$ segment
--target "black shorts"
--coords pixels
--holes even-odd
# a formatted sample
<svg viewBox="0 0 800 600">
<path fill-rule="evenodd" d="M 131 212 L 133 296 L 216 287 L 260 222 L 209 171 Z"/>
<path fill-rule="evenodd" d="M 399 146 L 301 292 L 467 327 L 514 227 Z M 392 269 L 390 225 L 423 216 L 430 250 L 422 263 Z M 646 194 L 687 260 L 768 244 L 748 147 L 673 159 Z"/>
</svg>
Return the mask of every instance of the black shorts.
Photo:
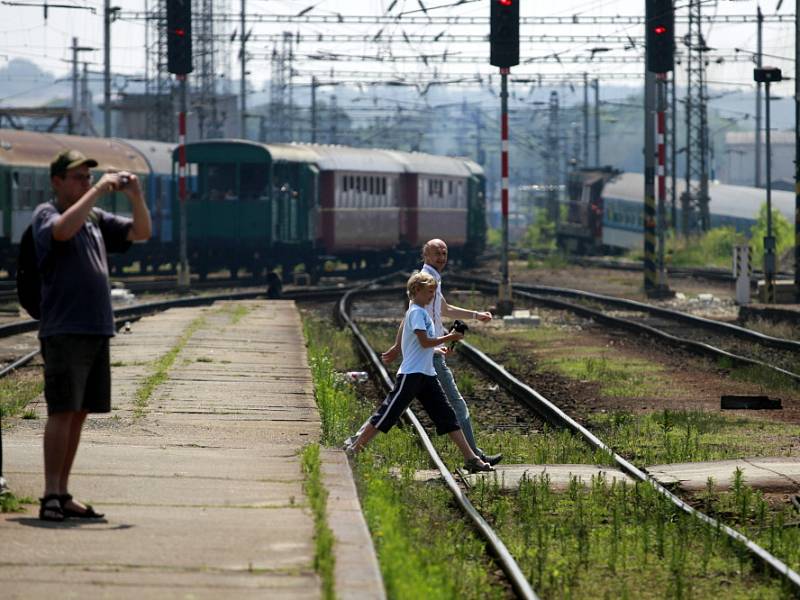
<svg viewBox="0 0 800 600">
<path fill-rule="evenodd" d="M 41 339 L 41 350 L 45 365 L 45 395 L 49 414 L 71 411 L 77 412 L 106 413 L 111 411 L 111 387 L 109 337 L 104 336 L 82 335 L 56 335 Z"/>
<path fill-rule="evenodd" d="M 370 423 L 377 429 L 386 433 L 396 423 L 415 397 L 419 399 L 428 414 L 435 425 L 437 434 L 441 435 L 460 429 L 455 412 L 446 397 L 436 376 L 431 376 L 421 373 L 399 374 L 394 388 L 387 396 L 376 412 L 370 419 Z"/>
</svg>

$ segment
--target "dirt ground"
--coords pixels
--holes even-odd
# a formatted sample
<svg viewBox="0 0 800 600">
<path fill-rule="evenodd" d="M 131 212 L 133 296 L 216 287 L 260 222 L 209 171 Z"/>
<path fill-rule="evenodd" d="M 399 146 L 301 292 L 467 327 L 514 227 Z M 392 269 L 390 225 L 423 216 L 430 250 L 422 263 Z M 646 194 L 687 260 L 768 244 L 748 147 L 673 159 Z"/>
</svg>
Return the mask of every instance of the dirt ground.
<svg viewBox="0 0 800 600">
<path fill-rule="evenodd" d="M 666 347 L 661 343 L 642 336 L 631 336 L 625 332 L 615 331 L 563 312 L 535 308 L 534 312 L 544 319 L 569 324 L 564 335 L 545 345 L 522 341 L 515 343 L 514 354 L 522 352 L 531 357 L 528 364 L 517 374 L 548 398 L 557 402 L 580 420 L 598 410 L 619 410 L 648 412 L 666 409 L 692 409 L 720 411 L 721 396 L 731 394 L 757 394 L 782 399 L 783 410 L 724 412 L 771 421 L 800 423 L 800 389 L 779 392 L 764 389 L 759 385 L 734 380 L 728 371 L 701 357 Z M 556 355 L 568 355 L 571 348 L 583 346 L 607 348 L 617 357 L 651 361 L 661 366 L 660 378 L 671 382 L 667 388 L 661 387 L 655 395 L 637 399 L 609 397 L 602 394 L 598 383 L 574 380 L 556 373 L 542 372 L 537 369 L 537 361 Z M 641 273 L 573 266 L 529 269 L 525 261 L 513 261 L 510 265 L 511 282 L 568 287 L 645 301 Z M 736 320 L 738 308 L 733 301 L 735 291 L 730 284 L 697 280 L 692 278 L 676 278 L 669 283 L 671 288 L 689 298 L 702 294 L 712 294 L 716 300 L 708 306 L 694 306 L 692 312 L 723 320 Z M 472 273 L 478 276 L 497 278 L 500 264 L 488 264 Z M 510 358 L 499 356 L 498 363 Z"/>
</svg>

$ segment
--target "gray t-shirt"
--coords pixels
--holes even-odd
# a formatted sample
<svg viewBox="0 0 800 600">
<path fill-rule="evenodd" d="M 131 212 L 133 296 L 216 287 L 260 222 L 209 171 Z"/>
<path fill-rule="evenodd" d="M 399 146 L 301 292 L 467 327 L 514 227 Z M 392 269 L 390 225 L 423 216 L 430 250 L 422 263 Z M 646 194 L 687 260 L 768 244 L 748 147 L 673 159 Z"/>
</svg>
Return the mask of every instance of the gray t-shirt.
<svg viewBox="0 0 800 600">
<path fill-rule="evenodd" d="M 60 214 L 54 203 L 45 203 L 38 205 L 33 214 L 33 236 L 42 283 L 42 315 L 40 320 L 39 337 L 43 338 L 55 335 L 75 334 L 113 336 L 115 332 L 108 277 L 107 252 L 123 252 L 130 246 L 127 236 L 132 224 L 132 219 L 117 216 L 97 208 L 93 209 L 94 217 L 88 219 L 80 230 L 68 241 L 56 241 L 52 235 L 52 229 Z"/>
</svg>

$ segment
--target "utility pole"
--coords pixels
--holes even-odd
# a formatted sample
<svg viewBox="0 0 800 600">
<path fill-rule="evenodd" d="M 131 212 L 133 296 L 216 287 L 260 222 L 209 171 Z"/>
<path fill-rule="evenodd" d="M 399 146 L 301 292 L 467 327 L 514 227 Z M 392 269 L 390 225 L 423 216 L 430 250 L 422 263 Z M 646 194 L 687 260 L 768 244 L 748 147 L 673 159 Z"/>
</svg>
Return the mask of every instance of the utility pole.
<svg viewBox="0 0 800 600">
<path fill-rule="evenodd" d="M 71 123 L 68 132 L 74 134 L 74 129 L 80 118 L 80 110 L 79 105 L 80 101 L 79 92 L 79 78 L 78 55 L 79 52 L 95 50 L 94 48 L 78 46 L 78 38 L 73 36 L 71 49 L 72 51 L 72 94 Z"/>
<path fill-rule="evenodd" d="M 677 195 L 677 110 L 676 83 L 676 73 L 674 69 L 670 81 L 671 94 L 670 123 L 670 152 L 671 156 L 670 163 L 670 172 L 671 182 L 670 189 L 671 217 L 670 221 L 673 232 L 677 233 L 678 229 L 677 218 L 677 207 L 676 203 Z"/>
<path fill-rule="evenodd" d="M 800 0 L 795 1 L 795 79 L 794 83 L 795 89 L 795 201 L 795 271 L 794 275 L 795 295 L 795 302 L 800 304 L 800 63 L 797 59 L 800 55 Z"/>
<path fill-rule="evenodd" d="M 316 143 L 317 121 L 317 108 L 316 91 L 318 84 L 316 76 L 312 76 L 311 85 L 311 144 Z"/>
<path fill-rule="evenodd" d="M 762 160 L 761 155 L 762 105 L 762 86 L 760 82 L 756 82 L 755 141 L 755 182 L 754 184 L 757 188 L 762 186 L 761 169 Z M 757 41 L 756 68 L 762 68 L 763 34 L 763 22 L 764 18 L 759 5 L 757 8 Z"/>
<path fill-rule="evenodd" d="M 247 107 L 246 97 L 247 81 L 246 60 L 247 62 L 246 47 L 247 35 L 245 31 L 246 0 L 241 0 L 240 19 L 240 138 L 246 139 L 246 121 L 247 117 L 246 113 Z"/>
<path fill-rule="evenodd" d="M 583 92 L 584 96 L 583 109 L 583 140 L 582 157 L 583 167 L 588 167 L 589 163 L 589 88 L 588 73 L 584 72 L 583 75 Z"/>
<path fill-rule="evenodd" d="M 110 4 L 110 0 L 104 0 L 104 137 L 108 138 L 111 137 L 111 76 L 110 72 L 111 38 L 111 23 L 112 17 Z"/>
<path fill-rule="evenodd" d="M 644 289 L 648 297 L 652 296 L 657 288 L 656 251 L 656 218 L 655 175 L 655 99 L 656 75 L 645 67 L 645 92 L 644 131 L 645 139 L 644 150 L 645 154 L 644 171 Z"/>
<path fill-rule="evenodd" d="M 559 110 L 559 100 L 558 93 L 553 90 L 550 95 L 549 104 L 549 118 L 547 130 L 547 148 L 543 150 L 546 166 L 547 206 L 548 219 L 557 225 L 559 218 L 559 185 L 560 181 L 559 172 L 560 138 Z"/>
<path fill-rule="evenodd" d="M 594 145 L 595 165 L 599 167 L 601 165 L 600 150 L 600 139 L 601 134 L 600 127 L 600 107 L 599 84 L 599 79 L 595 78 L 593 81 L 595 105 L 594 118 Z"/>
</svg>

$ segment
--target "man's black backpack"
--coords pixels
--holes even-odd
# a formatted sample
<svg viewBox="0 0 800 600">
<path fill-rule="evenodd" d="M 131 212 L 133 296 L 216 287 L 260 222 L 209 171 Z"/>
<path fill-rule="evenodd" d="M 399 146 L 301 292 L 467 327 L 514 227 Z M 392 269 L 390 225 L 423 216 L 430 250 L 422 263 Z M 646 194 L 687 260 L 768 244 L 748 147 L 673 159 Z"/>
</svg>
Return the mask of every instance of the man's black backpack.
<svg viewBox="0 0 800 600">
<path fill-rule="evenodd" d="M 16 281 L 17 294 L 20 305 L 35 319 L 41 319 L 41 279 L 38 267 L 33 237 L 32 226 L 29 225 L 25 230 L 20 241 L 19 251 L 17 260 Z"/>
</svg>

